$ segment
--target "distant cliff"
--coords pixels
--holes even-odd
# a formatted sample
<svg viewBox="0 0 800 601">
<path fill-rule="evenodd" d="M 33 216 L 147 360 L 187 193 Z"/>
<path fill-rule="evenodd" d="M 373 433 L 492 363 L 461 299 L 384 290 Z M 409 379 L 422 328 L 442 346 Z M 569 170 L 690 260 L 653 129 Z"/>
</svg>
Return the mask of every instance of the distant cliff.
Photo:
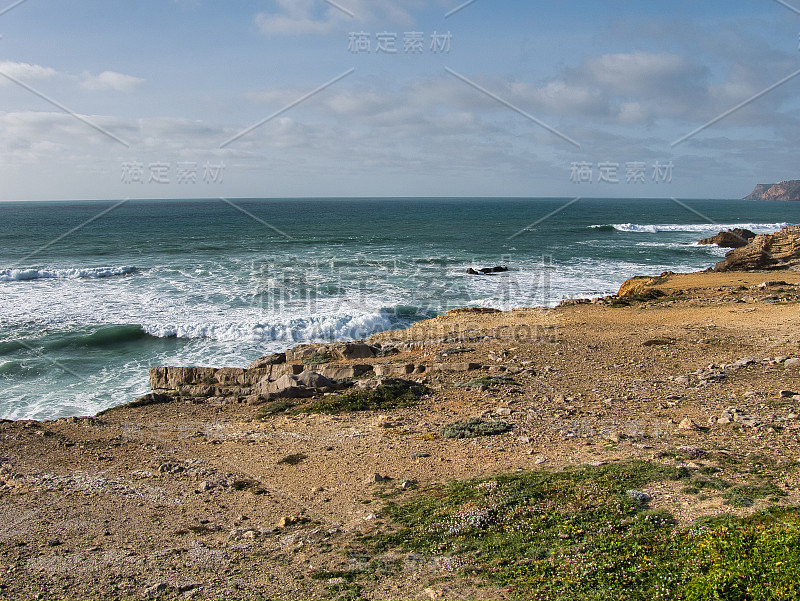
<svg viewBox="0 0 800 601">
<path fill-rule="evenodd" d="M 745 200 L 759 200 L 782 201 L 800 201 L 800 180 L 788 180 L 775 184 L 757 184 L 752 193 L 745 198 Z"/>
</svg>

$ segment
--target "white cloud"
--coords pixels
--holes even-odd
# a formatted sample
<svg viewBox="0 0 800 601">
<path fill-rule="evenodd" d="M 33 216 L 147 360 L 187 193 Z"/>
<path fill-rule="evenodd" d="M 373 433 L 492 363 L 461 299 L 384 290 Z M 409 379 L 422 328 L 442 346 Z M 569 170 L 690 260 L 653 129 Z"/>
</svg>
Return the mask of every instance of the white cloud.
<svg viewBox="0 0 800 601">
<path fill-rule="evenodd" d="M 24 81 L 52 79 L 58 75 L 57 71 L 51 68 L 32 64 L 8 61 L 0 61 L 0 72 L 6 74 L 10 77 Z M 10 83 L 6 78 L 1 78 L 0 84 L 6 83 Z"/>
<path fill-rule="evenodd" d="M 416 23 L 415 12 L 425 9 L 430 9 L 432 5 L 442 10 L 453 5 L 452 0 L 361 0 L 337 0 L 338 8 L 319 0 L 276 0 L 277 9 L 271 12 L 267 10 L 256 15 L 255 22 L 263 34 L 270 36 L 287 36 L 329 33 L 338 27 L 357 24 L 361 26 L 367 23 L 375 23 L 384 27 L 393 26 L 410 26 Z"/>
<path fill-rule="evenodd" d="M 261 32 L 268 36 L 287 36 L 311 34 L 323 34 L 329 32 L 340 22 L 348 17 L 342 12 L 332 7 L 328 7 L 320 18 L 315 16 L 314 5 L 321 4 L 313 0 L 277 0 L 279 12 L 262 12 L 256 15 L 255 22 Z"/>
<path fill-rule="evenodd" d="M 82 88 L 89 90 L 96 91 L 110 90 L 122 92 L 129 92 L 143 84 L 145 80 L 140 78 L 111 71 L 105 71 L 97 75 L 84 74 L 83 79 L 80 84 Z"/>
</svg>

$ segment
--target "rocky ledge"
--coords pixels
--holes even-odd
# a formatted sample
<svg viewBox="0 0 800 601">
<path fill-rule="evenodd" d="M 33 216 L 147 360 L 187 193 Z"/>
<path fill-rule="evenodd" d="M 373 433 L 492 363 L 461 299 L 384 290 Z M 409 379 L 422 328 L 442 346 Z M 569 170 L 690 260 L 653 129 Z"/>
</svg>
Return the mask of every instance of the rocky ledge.
<svg viewBox="0 0 800 601">
<path fill-rule="evenodd" d="M 408 345 L 358 342 L 306 344 L 259 358 L 246 368 L 178 367 L 154 367 L 150 369 L 150 387 L 154 392 L 134 400 L 135 404 L 166 402 L 178 397 L 183 398 L 244 402 L 251 405 L 258 405 L 280 398 L 308 398 L 345 389 L 354 385 L 354 379 L 358 378 L 361 385 L 372 388 L 380 386 L 385 379 L 423 374 L 438 371 L 466 372 L 481 369 L 483 365 L 473 362 L 444 362 L 418 363 L 385 359 L 409 349 Z"/>
<path fill-rule="evenodd" d="M 714 272 L 764 270 L 795 268 L 800 262 L 800 226 L 786 226 L 776 233 L 757 235 L 746 245 L 728 252 L 724 260 L 717 263 L 713 269 Z"/>
</svg>

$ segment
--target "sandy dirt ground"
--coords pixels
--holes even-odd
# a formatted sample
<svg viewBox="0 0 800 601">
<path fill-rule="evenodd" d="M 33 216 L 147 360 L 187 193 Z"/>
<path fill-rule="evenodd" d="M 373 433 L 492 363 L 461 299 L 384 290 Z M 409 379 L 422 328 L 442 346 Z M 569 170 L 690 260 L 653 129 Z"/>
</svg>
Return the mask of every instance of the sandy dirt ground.
<svg viewBox="0 0 800 601">
<path fill-rule="evenodd" d="M 259 420 L 259 407 L 229 399 L 183 399 L 170 403 L 112 410 L 96 417 L 0 423 L 0 598 L 165 598 L 336 598 L 330 579 L 313 579 L 315 571 L 355 570 L 368 561 L 402 566 L 375 575 L 360 594 L 369 599 L 503 598 L 507 593 L 454 575 L 443 563 L 408 553 L 375 558 L 361 537 L 381 527 L 380 509 L 389 497 L 398 502 L 450 480 L 524 470 L 555 470 L 567 466 L 638 458 L 696 469 L 717 464 L 730 481 L 747 483 L 753 471 L 738 470 L 720 459 L 735 457 L 750 464 L 773 466 L 800 459 L 800 305 L 800 272 L 783 272 L 678 274 L 659 279 L 649 287 L 665 295 L 624 301 L 615 297 L 551 309 L 518 310 L 501 313 L 454 312 L 401 332 L 382 332 L 373 341 L 400 344 L 403 352 L 367 362 L 432 366 L 456 362 L 480 364 L 470 371 L 438 370 L 408 376 L 431 390 L 416 406 L 384 413 L 278 415 Z M 665 483 L 648 488 L 653 507 L 668 509 L 681 522 L 732 510 L 717 497 L 682 493 L 680 485 Z M 442 437 L 443 426 L 470 417 L 504 420 L 514 428 L 504 435 L 457 440 Z M 791 470 L 780 483 L 786 493 L 781 503 L 800 504 L 800 473 Z M 468 388 L 458 385 L 481 376 L 496 376 L 490 384 Z"/>
</svg>

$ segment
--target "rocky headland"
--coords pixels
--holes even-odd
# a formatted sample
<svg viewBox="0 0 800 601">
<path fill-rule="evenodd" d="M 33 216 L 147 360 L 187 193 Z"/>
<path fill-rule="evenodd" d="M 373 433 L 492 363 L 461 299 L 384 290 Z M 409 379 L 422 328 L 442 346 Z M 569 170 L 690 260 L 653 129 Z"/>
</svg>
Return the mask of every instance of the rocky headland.
<svg viewBox="0 0 800 601">
<path fill-rule="evenodd" d="M 501 520 L 499 491 L 515 478 L 590 472 L 600 474 L 574 501 L 581 516 L 604 494 L 598 486 L 614 470 L 651 470 L 663 475 L 623 485 L 620 493 L 648 516 L 669 515 L 676 529 L 719 515 L 749 516 L 764 508 L 792 508 L 800 504 L 800 361 L 798 233 L 798 226 L 752 239 L 710 272 L 632 278 L 613 297 L 564 301 L 559 307 L 510 310 L 463 309 L 358 342 L 303 345 L 259 358 L 247 367 L 152 367 L 149 394 L 93 417 L 0 423 L 0 507 L 6 516 L 0 531 L 0 598 L 202 599 L 243 598 L 498 599 L 530 594 L 491 575 L 500 568 L 468 545 L 474 532 L 501 532 L 528 519 Z M 413 537 L 390 538 L 401 527 L 393 508 L 449 496 L 447 482 L 480 477 L 477 489 L 489 505 L 463 499 L 441 516 L 418 511 L 416 521 L 431 519 L 443 538 L 438 547 L 414 547 Z M 548 554 L 581 542 L 577 527 L 554 522 Z M 553 497 L 541 511 L 551 520 L 560 497 Z M 550 523 L 536 513 L 537 529 Z"/>
<path fill-rule="evenodd" d="M 800 200 L 800 180 L 788 180 L 773 184 L 757 184 L 754 189 L 744 200 L 786 201 L 796 201 Z"/>
</svg>

